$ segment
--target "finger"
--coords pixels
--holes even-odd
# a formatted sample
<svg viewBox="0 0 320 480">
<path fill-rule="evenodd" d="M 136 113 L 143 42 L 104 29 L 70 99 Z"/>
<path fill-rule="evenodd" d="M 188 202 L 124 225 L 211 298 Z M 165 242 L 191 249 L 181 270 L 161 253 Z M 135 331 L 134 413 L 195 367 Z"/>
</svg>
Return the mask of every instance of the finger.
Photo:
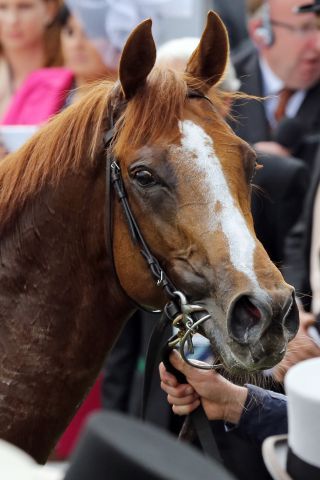
<svg viewBox="0 0 320 480">
<path fill-rule="evenodd" d="M 175 350 L 174 349 L 170 355 L 170 361 L 173 366 L 187 377 L 190 371 L 195 369 L 192 367 L 185 362 L 182 358 L 180 354 Z"/>
<path fill-rule="evenodd" d="M 184 396 L 180 398 L 176 396 L 168 395 L 167 396 L 167 401 L 172 405 L 180 406 L 193 404 L 195 401 L 199 399 L 198 395 L 196 394 L 191 394 L 193 395 Z"/>
<path fill-rule="evenodd" d="M 197 408 L 198 408 L 200 404 L 200 400 L 198 399 L 191 403 L 193 404 L 181 406 L 173 405 L 172 407 L 172 411 L 177 415 L 184 416 L 189 414 Z"/>
<path fill-rule="evenodd" d="M 193 366 L 192 366 L 184 361 L 179 353 L 175 350 L 173 350 L 170 356 L 170 361 L 172 365 L 187 376 L 188 372 L 194 372 L 194 367 L 201 366 L 206 366 L 209 365 L 205 362 L 198 360 L 193 360 Z"/>
<path fill-rule="evenodd" d="M 176 387 L 172 387 L 163 382 L 161 382 L 161 386 L 162 390 L 166 392 L 168 394 L 177 398 L 181 398 L 192 395 L 195 395 L 196 393 L 192 387 L 187 384 L 179 385 Z"/>
<path fill-rule="evenodd" d="M 178 382 L 175 376 L 167 371 L 162 361 L 159 366 L 159 372 L 161 381 L 170 386 L 175 387 L 178 385 Z"/>
</svg>

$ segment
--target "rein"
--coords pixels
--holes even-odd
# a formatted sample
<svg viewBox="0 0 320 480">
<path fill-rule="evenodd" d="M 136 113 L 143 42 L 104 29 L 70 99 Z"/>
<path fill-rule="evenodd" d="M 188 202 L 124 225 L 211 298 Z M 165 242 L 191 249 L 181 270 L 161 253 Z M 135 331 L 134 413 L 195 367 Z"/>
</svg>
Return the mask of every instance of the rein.
<svg viewBox="0 0 320 480">
<path fill-rule="evenodd" d="M 217 370 L 223 366 L 219 364 L 201 364 L 194 363 L 187 357 L 187 353 L 194 353 L 192 338 L 194 334 L 198 332 L 200 326 L 211 317 L 204 307 L 188 303 L 185 293 L 177 290 L 162 268 L 159 262 L 154 256 L 146 243 L 130 207 L 122 178 L 120 166 L 112 151 L 112 144 L 117 132 L 114 125 L 114 118 L 110 117 L 110 128 L 104 136 L 104 145 L 107 150 L 106 173 L 106 209 L 108 213 L 105 228 L 105 233 L 107 249 L 111 256 L 114 273 L 117 279 L 113 256 L 112 239 L 112 201 L 111 188 L 112 186 L 122 207 L 133 243 L 139 247 L 140 251 L 148 266 L 152 276 L 157 286 L 162 288 L 168 300 L 164 308 L 162 317 L 152 333 L 147 354 L 145 380 L 143 396 L 143 409 L 142 416 L 145 417 L 145 411 L 151 387 L 151 378 L 158 361 L 159 345 L 161 345 L 166 327 L 171 324 L 179 332 L 170 338 L 166 345 L 162 348 L 161 357 L 168 371 L 174 374 L 180 383 L 186 383 L 185 377 L 170 364 L 169 357 L 172 349 L 177 348 L 185 362 L 194 367 L 206 370 Z M 220 455 L 207 418 L 201 406 L 189 416 L 194 426 L 203 449 L 210 456 L 221 461 Z M 187 98 L 199 98 L 206 99 L 213 106 L 209 98 L 195 91 L 189 91 Z M 118 283 L 122 289 L 119 279 Z M 137 303 L 129 297 L 132 302 Z"/>
</svg>

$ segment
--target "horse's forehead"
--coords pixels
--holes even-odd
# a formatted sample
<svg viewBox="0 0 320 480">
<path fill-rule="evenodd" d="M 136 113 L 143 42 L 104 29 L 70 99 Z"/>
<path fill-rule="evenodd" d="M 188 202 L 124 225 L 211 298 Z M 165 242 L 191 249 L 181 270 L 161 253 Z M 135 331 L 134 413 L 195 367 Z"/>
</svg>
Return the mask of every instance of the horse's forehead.
<svg viewBox="0 0 320 480">
<path fill-rule="evenodd" d="M 219 158 L 219 164 L 222 169 L 223 167 L 223 162 L 221 162 L 221 155 L 218 155 L 217 148 L 217 143 L 213 137 L 200 125 L 189 119 L 179 121 L 180 140 L 178 144 L 170 145 L 169 150 L 170 154 L 177 169 L 188 167 L 189 171 L 196 173 L 201 176 L 211 174 L 215 163 Z M 219 154 L 221 149 L 218 146 Z"/>
<path fill-rule="evenodd" d="M 202 127 L 191 120 L 185 120 L 179 122 L 179 129 L 181 133 L 181 137 L 180 141 L 181 145 L 180 148 L 182 152 L 190 154 L 196 158 L 198 158 L 203 161 L 208 159 L 208 153 L 214 153 L 214 140 Z"/>
<path fill-rule="evenodd" d="M 215 240 L 217 245 L 226 242 L 229 249 L 231 261 L 235 269 L 246 274 L 257 287 L 258 282 L 254 272 L 254 261 L 255 241 L 239 205 L 233 187 L 237 181 L 230 182 L 228 177 L 225 173 L 222 163 L 215 149 L 214 139 L 199 125 L 190 120 L 185 120 L 180 123 L 181 135 L 181 146 L 172 148 L 177 155 L 177 164 L 181 163 L 188 173 L 186 180 L 187 185 L 186 190 L 188 196 L 187 201 L 189 205 L 196 205 L 195 198 L 199 200 L 202 206 L 201 211 L 197 209 L 198 225 L 194 217 L 193 224 L 193 230 L 198 228 L 201 233 L 205 232 L 209 235 L 221 231 L 224 235 Z M 193 188 L 196 183 L 198 188 Z"/>
</svg>

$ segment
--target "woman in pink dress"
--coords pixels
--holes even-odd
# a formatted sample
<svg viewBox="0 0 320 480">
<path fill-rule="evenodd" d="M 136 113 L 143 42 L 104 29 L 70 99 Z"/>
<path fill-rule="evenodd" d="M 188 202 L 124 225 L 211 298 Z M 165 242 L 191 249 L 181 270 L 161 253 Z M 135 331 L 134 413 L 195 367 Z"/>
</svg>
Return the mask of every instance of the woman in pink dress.
<svg viewBox="0 0 320 480">
<path fill-rule="evenodd" d="M 60 42 L 60 26 L 56 19 L 60 6 L 60 0 L 0 0 L 0 125 L 36 125 L 42 123 L 59 110 L 65 99 L 65 91 L 69 91 L 72 81 L 72 73 L 61 67 L 62 61 Z"/>
</svg>

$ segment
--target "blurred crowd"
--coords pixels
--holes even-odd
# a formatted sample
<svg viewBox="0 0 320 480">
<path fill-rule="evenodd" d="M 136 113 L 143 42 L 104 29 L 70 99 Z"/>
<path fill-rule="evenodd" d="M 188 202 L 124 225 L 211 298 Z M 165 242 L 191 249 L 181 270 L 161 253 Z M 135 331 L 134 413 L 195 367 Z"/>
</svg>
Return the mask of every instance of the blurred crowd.
<svg viewBox="0 0 320 480">
<path fill-rule="evenodd" d="M 252 209 L 256 233 L 271 258 L 281 270 L 286 280 L 296 288 L 300 312 L 300 328 L 281 364 L 264 373 L 264 383 L 281 393 L 285 373 L 297 362 L 320 355 L 320 19 L 315 9 L 301 13 L 296 12 L 304 0 L 212 0 L 211 8 L 217 11 L 225 22 L 230 38 L 231 56 L 225 77 L 218 87 L 225 93 L 221 113 L 236 133 L 255 148 L 261 168 L 256 173 L 252 194 Z M 111 15 L 101 24 L 101 19 L 88 14 L 79 0 L 63 5 L 61 0 L 0 0 L 0 159 L 7 154 L 6 126 L 40 125 L 81 97 L 94 82 L 104 79 L 116 80 L 121 44 L 137 22 L 153 12 L 157 19 L 161 18 L 165 1 L 127 1 L 105 2 L 104 9 Z M 96 391 L 99 395 L 102 388 L 102 407 L 139 415 L 142 379 L 147 342 L 158 315 L 138 311 L 129 321 L 113 351 L 107 360 Z M 224 431 L 219 427 L 216 435 L 238 478 L 270 478 L 252 453 L 256 448 L 238 443 L 236 448 L 225 447 L 223 437 Z M 187 35 L 162 44 L 158 50 L 158 65 L 183 70 L 199 39 Z M 156 378 L 148 419 L 169 430 L 177 431 L 182 422 L 172 412 Z M 254 464 L 252 477 L 238 462 L 244 456 Z M 93 18 L 97 19 L 97 32 L 105 29 L 105 35 L 95 34 Z M 246 98 L 236 95 L 237 90 L 249 94 Z M 85 17 L 90 17 L 89 27 Z M 161 21 L 155 27 L 161 29 Z M 114 27 L 117 20 L 120 28 Z"/>
</svg>

